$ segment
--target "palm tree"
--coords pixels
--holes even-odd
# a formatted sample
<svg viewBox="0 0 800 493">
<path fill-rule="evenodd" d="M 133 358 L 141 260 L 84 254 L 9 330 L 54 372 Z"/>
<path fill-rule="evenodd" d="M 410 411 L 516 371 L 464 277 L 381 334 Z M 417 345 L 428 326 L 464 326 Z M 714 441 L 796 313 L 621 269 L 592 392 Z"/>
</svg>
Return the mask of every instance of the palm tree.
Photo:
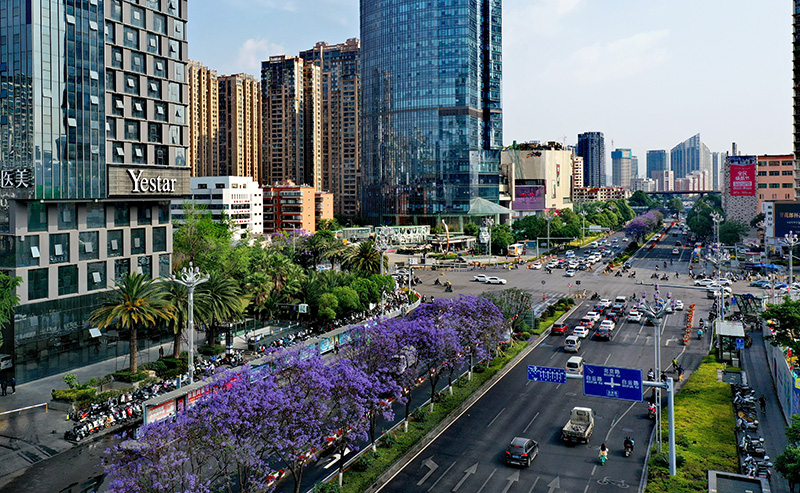
<svg viewBox="0 0 800 493">
<path fill-rule="evenodd" d="M 364 271 L 372 273 L 381 273 L 381 261 L 383 261 L 384 267 L 388 269 L 388 261 L 382 252 L 377 251 L 373 241 L 366 241 L 360 243 L 349 251 L 345 258 L 344 264 L 348 269 L 358 271 Z"/>
<path fill-rule="evenodd" d="M 175 319 L 175 306 L 168 300 L 168 296 L 162 284 L 142 274 L 132 273 L 125 276 L 121 282 L 116 282 L 115 288 L 106 295 L 101 307 L 95 310 L 90 317 L 90 321 L 95 324 L 101 329 L 114 325 L 130 330 L 130 372 L 137 373 L 138 328 L 150 325 L 154 325 L 161 321 L 169 321 Z"/>
<path fill-rule="evenodd" d="M 249 303 L 249 297 L 242 294 L 237 282 L 233 279 L 218 272 L 211 272 L 208 281 L 200 285 L 197 289 L 199 296 L 195 302 L 198 315 L 206 322 L 209 329 L 209 339 L 206 343 L 213 346 L 216 326 L 217 323 L 239 320 L 242 314 Z"/>
</svg>

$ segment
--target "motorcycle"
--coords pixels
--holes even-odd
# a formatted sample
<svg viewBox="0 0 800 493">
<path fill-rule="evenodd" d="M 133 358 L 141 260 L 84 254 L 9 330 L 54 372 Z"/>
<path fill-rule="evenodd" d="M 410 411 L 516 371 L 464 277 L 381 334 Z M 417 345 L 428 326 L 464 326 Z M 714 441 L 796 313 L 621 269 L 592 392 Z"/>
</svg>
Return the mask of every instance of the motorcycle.
<svg viewBox="0 0 800 493">
<path fill-rule="evenodd" d="M 599 457 L 599 459 L 601 466 L 605 466 L 604 465 L 607 460 L 607 452 L 603 451 L 601 451 Z"/>
<path fill-rule="evenodd" d="M 629 457 L 632 453 L 633 452 L 634 444 L 633 440 L 629 438 L 627 438 L 624 442 L 624 455 L 625 457 Z"/>
<path fill-rule="evenodd" d="M 654 404 L 650 404 L 648 408 L 648 418 L 651 419 L 655 419 L 656 417 L 656 409 Z"/>
</svg>

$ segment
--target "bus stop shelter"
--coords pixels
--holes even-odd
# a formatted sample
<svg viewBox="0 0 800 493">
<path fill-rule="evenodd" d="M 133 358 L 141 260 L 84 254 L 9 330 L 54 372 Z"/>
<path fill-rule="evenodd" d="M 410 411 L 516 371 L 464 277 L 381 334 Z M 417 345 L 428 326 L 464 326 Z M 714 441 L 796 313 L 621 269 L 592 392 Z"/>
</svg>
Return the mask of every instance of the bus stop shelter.
<svg viewBox="0 0 800 493">
<path fill-rule="evenodd" d="M 715 320 L 715 333 L 717 338 L 718 354 L 720 361 L 724 362 L 736 367 L 740 367 L 741 357 L 741 351 L 745 346 L 745 333 L 741 322 L 737 321 L 732 322 L 719 320 Z"/>
</svg>

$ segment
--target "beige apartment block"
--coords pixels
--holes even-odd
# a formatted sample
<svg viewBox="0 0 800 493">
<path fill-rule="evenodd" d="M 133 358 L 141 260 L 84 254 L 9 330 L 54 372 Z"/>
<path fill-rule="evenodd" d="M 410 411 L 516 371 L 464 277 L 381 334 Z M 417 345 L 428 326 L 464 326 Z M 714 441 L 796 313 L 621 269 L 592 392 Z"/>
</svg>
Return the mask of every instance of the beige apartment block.
<svg viewBox="0 0 800 493">
<path fill-rule="evenodd" d="M 219 162 L 219 97 L 217 72 L 208 68 L 199 62 L 190 60 L 188 64 L 188 79 L 189 109 L 188 122 L 189 126 L 188 159 L 192 176 L 216 176 L 220 175 Z"/>
<path fill-rule="evenodd" d="M 219 77 L 219 114 L 220 128 L 219 151 L 219 176 L 251 177 L 256 183 L 261 183 L 262 123 L 261 92 L 260 83 L 254 76 L 247 74 L 236 74 Z"/>
</svg>

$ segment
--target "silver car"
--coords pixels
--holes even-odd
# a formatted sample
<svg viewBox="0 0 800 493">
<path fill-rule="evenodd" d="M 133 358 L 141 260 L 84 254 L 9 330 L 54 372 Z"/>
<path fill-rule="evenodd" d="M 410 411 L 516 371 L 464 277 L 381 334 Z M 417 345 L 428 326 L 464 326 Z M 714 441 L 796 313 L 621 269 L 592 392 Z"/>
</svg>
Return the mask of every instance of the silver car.
<svg viewBox="0 0 800 493">
<path fill-rule="evenodd" d="M 501 278 L 492 276 L 486 278 L 485 283 L 490 284 L 501 284 L 505 285 L 507 283 L 506 279 Z"/>
</svg>

